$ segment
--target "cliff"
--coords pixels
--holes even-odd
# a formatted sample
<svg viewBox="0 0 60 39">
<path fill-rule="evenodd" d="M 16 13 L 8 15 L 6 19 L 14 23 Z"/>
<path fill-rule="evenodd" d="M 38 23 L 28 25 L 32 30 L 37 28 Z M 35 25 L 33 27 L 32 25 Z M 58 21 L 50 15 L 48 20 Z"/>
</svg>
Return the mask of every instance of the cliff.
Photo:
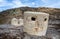
<svg viewBox="0 0 60 39">
<path fill-rule="evenodd" d="M 47 32 L 47 37 L 53 37 L 51 38 L 55 37 L 51 35 L 55 35 L 59 37 L 60 33 L 60 9 L 56 8 L 52 8 L 42 7 L 35 8 L 31 7 L 19 7 L 21 8 L 10 9 L 0 12 L 0 24 L 10 24 L 12 18 L 16 17 L 17 18 L 21 18 L 19 17 L 23 18 L 24 15 L 23 15 L 25 11 L 30 11 L 43 12 L 49 13 L 50 17 L 49 15 L 49 23 L 47 24 L 49 24 Z M 33 37 L 31 36 L 30 36 L 31 38 Z M 44 39 L 44 37 L 42 38 Z M 28 37 L 28 36 L 27 35 L 27 37 Z M 47 38 L 46 37 L 46 39 L 47 39 Z"/>
</svg>

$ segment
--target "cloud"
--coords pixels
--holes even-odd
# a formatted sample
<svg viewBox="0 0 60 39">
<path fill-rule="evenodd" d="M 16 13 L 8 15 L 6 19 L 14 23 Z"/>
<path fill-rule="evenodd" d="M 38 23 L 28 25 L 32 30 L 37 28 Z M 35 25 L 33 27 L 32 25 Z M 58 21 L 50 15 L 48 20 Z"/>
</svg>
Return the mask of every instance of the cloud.
<svg viewBox="0 0 60 39">
<path fill-rule="evenodd" d="M 32 2 L 32 5 L 35 5 L 35 2 Z"/>
<path fill-rule="evenodd" d="M 6 10 L 4 9 L 15 8 L 25 6 L 31 6 L 29 7 L 35 6 L 35 2 L 27 3 L 29 2 L 23 3 L 22 4 L 21 0 L 13 0 L 10 2 L 6 0 L 0 0 L 0 11 L 2 9 Z M 28 1 L 30 0 L 26 0 L 24 1 Z"/>
<path fill-rule="evenodd" d="M 0 0 L 0 8 L 3 7 L 8 7 L 9 5 L 9 7 L 13 5 L 14 4 L 7 2 L 9 1 L 4 0 Z"/>
<path fill-rule="evenodd" d="M 60 1 L 53 1 L 53 4 L 52 2 L 46 3 L 43 5 L 41 6 L 47 7 L 56 8 L 60 8 Z"/>
<path fill-rule="evenodd" d="M 0 0 L 0 4 L 2 2 L 6 2 L 4 0 Z"/>
<path fill-rule="evenodd" d="M 60 8 L 60 2 L 56 3 L 50 5 L 47 5 L 47 7 L 50 7 L 55 8 L 53 7 L 57 8 Z"/>
<path fill-rule="evenodd" d="M 43 1 L 41 2 L 48 3 L 49 0 L 40 0 Z"/>
<path fill-rule="evenodd" d="M 6 3 L 6 1 L 2 0 L 0 0 L 0 7 L 4 6 Z"/>
<path fill-rule="evenodd" d="M 45 7 L 57 8 L 60 8 L 60 0 L 51 0 L 53 1 L 49 0 L 41 0 L 44 4 L 40 6 Z"/>
<path fill-rule="evenodd" d="M 24 5 L 23 2 L 22 4 L 20 0 L 13 0 L 10 2 L 6 0 L 0 0 L 0 11 L 12 8 L 14 8 L 23 6 L 27 6 L 28 5 Z"/>
<path fill-rule="evenodd" d="M 28 5 L 24 5 L 20 0 L 14 0 L 12 1 L 13 7 L 17 7 L 26 6 Z"/>
</svg>

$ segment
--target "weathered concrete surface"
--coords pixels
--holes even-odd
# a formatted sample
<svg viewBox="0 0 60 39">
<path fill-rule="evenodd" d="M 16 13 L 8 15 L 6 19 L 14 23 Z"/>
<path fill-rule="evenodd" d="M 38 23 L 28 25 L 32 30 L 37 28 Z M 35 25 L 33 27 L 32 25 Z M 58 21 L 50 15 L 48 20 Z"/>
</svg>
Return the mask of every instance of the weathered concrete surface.
<svg viewBox="0 0 60 39">
<path fill-rule="evenodd" d="M 44 36 L 46 35 L 46 33 L 48 25 L 49 14 L 41 12 L 36 12 L 26 11 L 28 12 L 24 12 L 24 31 L 31 35 Z"/>
</svg>

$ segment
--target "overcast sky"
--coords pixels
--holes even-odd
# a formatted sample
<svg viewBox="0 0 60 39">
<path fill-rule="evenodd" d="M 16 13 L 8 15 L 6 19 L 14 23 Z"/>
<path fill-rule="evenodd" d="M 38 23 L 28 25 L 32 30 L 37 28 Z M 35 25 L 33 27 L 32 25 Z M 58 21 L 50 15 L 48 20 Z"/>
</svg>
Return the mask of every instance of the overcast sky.
<svg viewBox="0 0 60 39">
<path fill-rule="evenodd" d="M 0 11 L 6 10 L 7 9 L 16 8 L 24 6 L 35 7 L 47 7 L 56 8 L 60 8 L 60 0 L 0 0 Z"/>
</svg>

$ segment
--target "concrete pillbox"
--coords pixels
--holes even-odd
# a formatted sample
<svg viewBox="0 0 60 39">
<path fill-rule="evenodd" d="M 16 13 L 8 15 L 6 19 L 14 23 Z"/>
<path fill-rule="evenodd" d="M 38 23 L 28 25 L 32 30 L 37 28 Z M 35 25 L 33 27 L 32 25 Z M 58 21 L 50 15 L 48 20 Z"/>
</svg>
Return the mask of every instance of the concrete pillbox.
<svg viewBox="0 0 60 39">
<path fill-rule="evenodd" d="M 47 13 L 39 12 L 35 12 L 28 11 L 24 12 L 24 30 L 23 28 L 24 32 L 26 32 L 31 35 L 44 36 L 45 36 L 47 30 L 48 24 L 49 14 Z"/>
</svg>

